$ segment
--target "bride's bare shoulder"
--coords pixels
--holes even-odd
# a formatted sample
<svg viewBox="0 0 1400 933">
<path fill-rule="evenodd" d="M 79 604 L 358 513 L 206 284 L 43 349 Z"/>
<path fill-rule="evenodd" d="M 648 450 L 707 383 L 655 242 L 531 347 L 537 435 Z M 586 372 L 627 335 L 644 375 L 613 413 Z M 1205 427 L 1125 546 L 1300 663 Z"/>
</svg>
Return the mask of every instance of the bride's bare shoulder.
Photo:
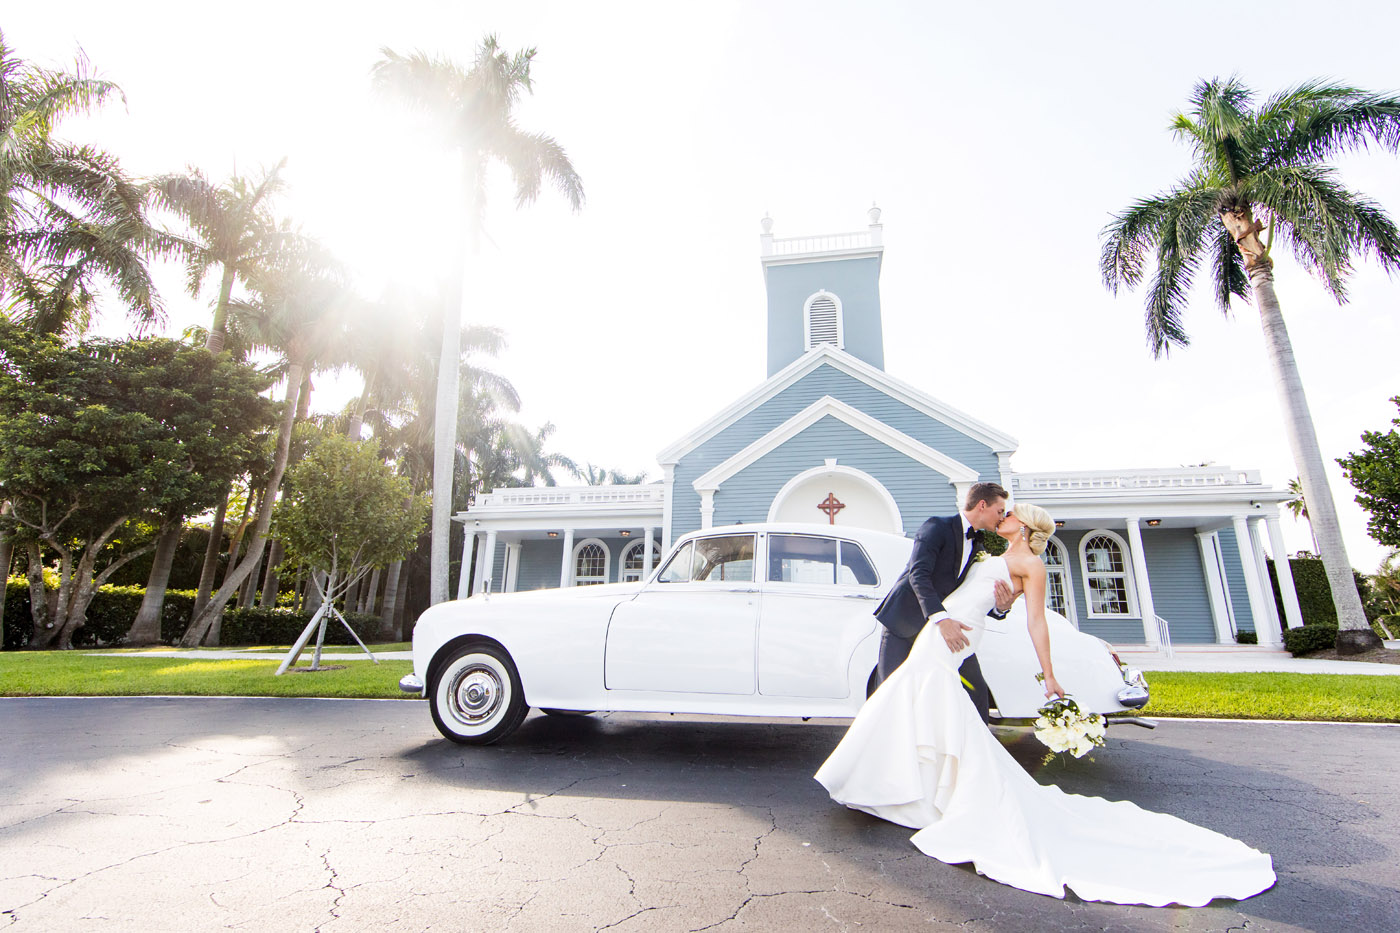
<svg viewBox="0 0 1400 933">
<path fill-rule="evenodd" d="M 1008 569 L 1012 575 L 1020 577 L 1035 576 L 1045 577 L 1046 572 L 1044 563 L 1039 557 L 1028 553 L 1007 553 L 1005 557 Z"/>
</svg>

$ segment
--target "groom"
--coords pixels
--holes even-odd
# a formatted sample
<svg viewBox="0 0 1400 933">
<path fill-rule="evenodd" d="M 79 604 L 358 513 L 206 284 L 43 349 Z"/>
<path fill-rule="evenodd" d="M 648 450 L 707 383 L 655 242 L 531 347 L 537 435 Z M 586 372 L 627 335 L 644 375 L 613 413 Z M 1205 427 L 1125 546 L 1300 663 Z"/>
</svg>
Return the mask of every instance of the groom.
<svg viewBox="0 0 1400 933">
<path fill-rule="evenodd" d="M 929 518 L 917 531 L 909 564 L 874 613 L 884 627 L 877 669 L 881 683 L 906 659 L 918 634 L 928 622 L 937 625 L 950 650 L 956 652 L 969 643 L 964 633 L 972 627 L 948 616 L 942 601 L 960 585 L 981 546 L 981 531 L 994 529 L 1005 515 L 1008 492 L 997 483 L 977 483 L 968 491 L 961 514 Z M 959 671 L 984 722 L 989 719 L 990 692 L 981 673 L 975 653 L 966 658 Z M 996 587 L 997 608 L 989 614 L 1002 619 L 1014 600 L 1010 587 L 998 580 Z"/>
</svg>

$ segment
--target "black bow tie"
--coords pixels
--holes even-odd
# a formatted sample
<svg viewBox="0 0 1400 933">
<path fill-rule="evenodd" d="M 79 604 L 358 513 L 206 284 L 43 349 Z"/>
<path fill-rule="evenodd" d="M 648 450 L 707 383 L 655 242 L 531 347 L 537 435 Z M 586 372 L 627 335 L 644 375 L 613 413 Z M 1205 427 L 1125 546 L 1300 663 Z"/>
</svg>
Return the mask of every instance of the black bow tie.
<svg viewBox="0 0 1400 933">
<path fill-rule="evenodd" d="M 969 527 L 966 533 L 966 538 L 969 540 L 974 540 L 977 535 L 977 531 L 975 528 Z"/>
</svg>

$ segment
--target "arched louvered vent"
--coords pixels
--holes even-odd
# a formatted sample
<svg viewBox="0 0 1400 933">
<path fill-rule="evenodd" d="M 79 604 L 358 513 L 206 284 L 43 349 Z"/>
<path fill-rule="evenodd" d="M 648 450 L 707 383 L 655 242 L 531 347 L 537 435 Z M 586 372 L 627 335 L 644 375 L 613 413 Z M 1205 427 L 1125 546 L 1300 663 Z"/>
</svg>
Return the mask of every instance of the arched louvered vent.
<svg viewBox="0 0 1400 933">
<path fill-rule="evenodd" d="M 807 313 L 807 350 L 822 343 L 841 348 L 843 344 L 841 330 L 840 309 L 834 297 L 827 294 L 820 294 L 809 301 Z"/>
</svg>

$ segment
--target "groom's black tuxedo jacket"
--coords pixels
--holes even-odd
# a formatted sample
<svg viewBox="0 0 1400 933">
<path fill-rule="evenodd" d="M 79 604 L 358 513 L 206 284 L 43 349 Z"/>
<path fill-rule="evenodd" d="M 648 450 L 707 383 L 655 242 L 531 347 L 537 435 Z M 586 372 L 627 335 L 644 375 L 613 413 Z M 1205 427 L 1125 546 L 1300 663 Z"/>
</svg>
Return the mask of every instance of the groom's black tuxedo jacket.
<svg viewBox="0 0 1400 933">
<path fill-rule="evenodd" d="M 959 564 L 964 534 L 960 515 L 929 518 L 917 531 L 909 564 L 875 611 L 876 618 L 894 635 L 911 639 L 921 631 L 930 615 L 944 610 L 943 601 L 960 583 L 964 575 Z M 975 535 L 972 540 L 972 551 L 966 564 L 969 568 L 981 546 L 981 535 Z"/>
</svg>

